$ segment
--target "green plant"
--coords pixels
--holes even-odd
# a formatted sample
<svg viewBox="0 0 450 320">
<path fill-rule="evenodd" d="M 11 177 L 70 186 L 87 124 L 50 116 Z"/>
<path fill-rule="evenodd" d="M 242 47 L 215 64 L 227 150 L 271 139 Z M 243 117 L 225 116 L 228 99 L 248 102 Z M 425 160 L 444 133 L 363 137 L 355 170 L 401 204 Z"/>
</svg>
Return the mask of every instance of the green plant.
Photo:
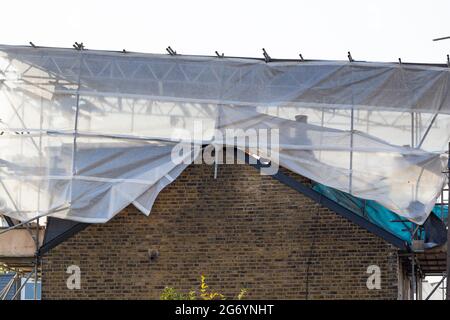
<svg viewBox="0 0 450 320">
<path fill-rule="evenodd" d="M 182 293 L 171 287 L 165 287 L 163 291 L 160 296 L 160 300 L 224 300 L 226 299 L 224 295 L 215 291 L 211 291 L 209 287 L 206 282 L 206 277 L 203 275 L 201 275 L 199 290 L 198 293 L 196 290 L 192 290 L 187 293 Z M 241 289 L 239 293 L 236 297 L 236 299 L 241 300 L 245 297 L 247 293 L 247 289 Z"/>
<path fill-rule="evenodd" d="M 237 300 L 242 300 L 245 296 L 247 293 L 247 289 L 243 288 L 240 291 L 240 292 L 237 297 Z"/>
<path fill-rule="evenodd" d="M 223 300 L 225 299 L 224 295 L 221 294 L 216 292 L 209 291 L 209 287 L 206 283 L 206 277 L 203 275 L 201 275 L 200 294 L 201 299 L 206 300 Z"/>
<path fill-rule="evenodd" d="M 184 294 L 177 291 L 174 288 L 170 287 L 165 287 L 163 291 L 160 296 L 161 301 L 162 300 L 196 300 L 196 295 L 195 291 L 191 291 L 187 294 Z"/>
</svg>

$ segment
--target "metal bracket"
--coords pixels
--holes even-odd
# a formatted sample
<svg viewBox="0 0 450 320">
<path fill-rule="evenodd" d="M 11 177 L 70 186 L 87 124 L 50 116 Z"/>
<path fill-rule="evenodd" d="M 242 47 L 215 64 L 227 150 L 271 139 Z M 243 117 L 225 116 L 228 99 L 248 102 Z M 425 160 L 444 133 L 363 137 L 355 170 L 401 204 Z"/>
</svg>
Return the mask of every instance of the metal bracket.
<svg viewBox="0 0 450 320">
<path fill-rule="evenodd" d="M 177 54 L 177 52 L 170 47 L 172 46 L 168 46 L 166 49 L 167 52 L 172 56 L 178 55 Z"/>
<path fill-rule="evenodd" d="M 349 62 L 354 62 L 354 60 L 352 56 L 350 51 L 349 50 L 347 55 Z"/>
<path fill-rule="evenodd" d="M 83 42 L 80 43 L 76 42 L 73 44 L 74 49 L 79 50 L 84 50 L 85 48 Z"/>
<path fill-rule="evenodd" d="M 265 48 L 262 48 L 263 53 L 264 57 L 266 63 L 271 61 L 272 60 L 268 53 L 266 52 Z"/>
</svg>

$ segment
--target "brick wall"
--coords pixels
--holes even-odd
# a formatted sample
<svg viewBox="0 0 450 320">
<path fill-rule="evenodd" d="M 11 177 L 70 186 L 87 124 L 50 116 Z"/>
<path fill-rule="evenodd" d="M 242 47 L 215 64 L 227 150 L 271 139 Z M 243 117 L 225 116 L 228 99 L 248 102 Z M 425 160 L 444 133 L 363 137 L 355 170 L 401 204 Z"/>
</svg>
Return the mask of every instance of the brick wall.
<svg viewBox="0 0 450 320">
<path fill-rule="evenodd" d="M 74 298 L 108 298 L 158 299 L 165 285 L 187 291 L 198 286 L 200 274 L 205 274 L 210 287 L 229 296 L 237 294 L 240 288 L 248 288 L 248 298 L 304 299 L 308 290 L 310 299 L 397 299 L 397 254 L 394 248 L 382 240 L 270 177 L 261 175 L 252 167 L 245 165 L 223 165 L 219 167 L 217 180 L 213 178 L 213 166 L 192 165 L 173 183 L 160 194 L 149 217 L 142 215 L 131 205 L 107 224 L 91 226 L 47 254 L 43 262 L 43 299 Z M 67 290 L 65 269 L 73 263 L 81 267 L 81 290 Z M 380 266 L 382 274 L 382 290 L 368 290 L 366 268 L 373 264 Z M 159 257 L 150 263 L 148 250 L 159 250 Z"/>
</svg>

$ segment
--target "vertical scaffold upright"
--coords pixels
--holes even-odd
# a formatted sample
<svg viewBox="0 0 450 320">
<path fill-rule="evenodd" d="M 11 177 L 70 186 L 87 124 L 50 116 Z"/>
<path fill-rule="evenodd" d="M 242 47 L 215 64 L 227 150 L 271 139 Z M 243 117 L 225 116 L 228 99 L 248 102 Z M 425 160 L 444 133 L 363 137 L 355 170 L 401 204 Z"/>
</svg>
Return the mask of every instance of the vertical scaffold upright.
<svg viewBox="0 0 450 320">
<path fill-rule="evenodd" d="M 449 247 L 450 231 L 449 218 L 448 213 L 447 214 L 447 250 L 446 248 L 447 256 L 447 260 L 446 273 L 447 277 L 446 284 L 447 282 L 446 289 L 446 300 L 450 300 L 450 282 L 448 278 L 450 274 L 450 252 Z M 448 212 L 449 212 L 450 202 L 450 141 L 449 144 L 448 153 L 447 172 L 446 170 L 447 178 L 447 186 L 448 190 L 447 201 L 447 212 Z"/>
</svg>

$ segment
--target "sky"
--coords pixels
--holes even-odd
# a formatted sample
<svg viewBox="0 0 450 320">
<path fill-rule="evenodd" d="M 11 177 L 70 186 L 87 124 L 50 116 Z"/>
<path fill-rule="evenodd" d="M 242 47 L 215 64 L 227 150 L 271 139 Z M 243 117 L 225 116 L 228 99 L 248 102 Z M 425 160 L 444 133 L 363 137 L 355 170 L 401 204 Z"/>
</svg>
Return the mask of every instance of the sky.
<svg viewBox="0 0 450 320">
<path fill-rule="evenodd" d="M 84 43 L 87 49 L 100 49 L 163 53 L 169 45 L 179 53 L 213 55 L 216 50 L 227 55 L 261 57 L 263 46 L 273 58 L 297 58 L 300 52 L 305 59 L 322 59 L 343 60 L 347 58 L 347 51 L 351 51 L 354 60 L 377 61 L 397 61 L 399 57 L 405 62 L 426 62 L 443 63 L 450 52 L 450 40 L 433 42 L 433 38 L 450 36 L 450 0 L 419 1 L 415 0 L 334 0 L 279 0 L 275 1 L 227 0 L 155 0 L 151 1 L 137 0 L 79 0 L 75 1 L 47 0 L 16 0 L 2 2 L 2 17 L 0 21 L 0 44 L 27 44 L 32 40 L 36 45 L 70 47 L 76 41 Z"/>
</svg>

